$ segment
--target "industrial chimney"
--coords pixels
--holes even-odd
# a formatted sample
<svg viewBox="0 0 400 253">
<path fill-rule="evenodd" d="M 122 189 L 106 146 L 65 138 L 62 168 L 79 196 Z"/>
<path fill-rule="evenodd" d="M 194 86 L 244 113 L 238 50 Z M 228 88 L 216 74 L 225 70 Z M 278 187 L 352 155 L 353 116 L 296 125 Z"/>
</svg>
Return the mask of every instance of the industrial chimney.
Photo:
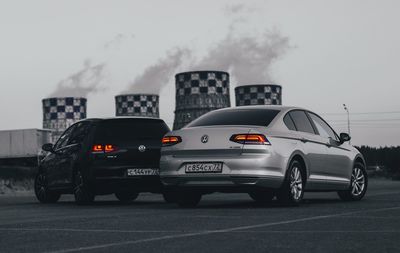
<svg viewBox="0 0 400 253">
<path fill-rule="evenodd" d="M 175 75 L 176 87 L 176 103 L 175 118 L 173 128 L 174 130 L 182 128 L 184 126 L 200 116 L 210 111 L 221 108 L 230 107 L 229 79 L 229 75 L 227 72 L 215 71 L 193 71 L 180 73 Z"/>
<path fill-rule="evenodd" d="M 53 130 L 52 139 L 53 144 L 69 126 L 78 121 L 86 118 L 87 108 L 87 99 L 80 97 L 53 97 L 51 98 L 47 98 L 42 100 L 43 108 L 43 128 Z"/>
<path fill-rule="evenodd" d="M 236 106 L 259 105 L 282 105 L 282 87 L 278 85 L 272 84 L 252 84 L 250 85 L 245 85 L 236 87 L 235 90 Z"/>
<path fill-rule="evenodd" d="M 116 108 L 116 116 L 137 116 L 148 117 L 159 118 L 159 96 L 154 94 L 125 94 L 121 95 L 115 96 Z"/>
</svg>

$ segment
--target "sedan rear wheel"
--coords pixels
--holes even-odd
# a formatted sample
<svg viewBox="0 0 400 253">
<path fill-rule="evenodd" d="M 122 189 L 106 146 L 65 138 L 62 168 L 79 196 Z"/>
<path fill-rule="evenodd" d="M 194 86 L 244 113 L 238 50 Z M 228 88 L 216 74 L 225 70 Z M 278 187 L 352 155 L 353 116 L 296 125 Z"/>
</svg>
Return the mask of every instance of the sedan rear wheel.
<svg viewBox="0 0 400 253">
<path fill-rule="evenodd" d="M 135 192 L 118 192 L 116 193 L 115 194 L 116 198 L 123 203 L 128 203 L 134 201 L 139 195 L 139 193 Z"/>
<path fill-rule="evenodd" d="M 162 194 L 165 202 L 168 203 L 176 203 L 178 198 L 177 192 L 170 190 L 165 190 Z"/>
<path fill-rule="evenodd" d="M 304 181 L 302 171 L 302 164 L 295 160 L 291 162 L 287 176 L 287 177 L 282 187 L 279 191 L 278 196 L 277 194 L 278 199 L 282 204 L 290 206 L 297 206 L 302 201 L 304 194 Z"/>
<path fill-rule="evenodd" d="M 80 171 L 75 172 L 74 180 L 74 184 L 73 193 L 75 198 L 75 202 L 79 205 L 89 204 L 89 203 L 93 202 L 95 196 L 90 189 L 85 179 Z"/>
<path fill-rule="evenodd" d="M 61 195 L 61 194 L 52 191 L 48 189 L 48 183 L 46 175 L 44 172 L 39 172 L 35 179 L 34 184 L 34 189 L 36 197 L 41 203 L 54 203 L 58 201 Z"/>
<path fill-rule="evenodd" d="M 178 193 L 176 201 L 179 206 L 181 207 L 188 208 L 197 206 L 200 201 L 202 196 L 201 193 L 193 192 L 181 192 L 179 193 Z"/>
<path fill-rule="evenodd" d="M 343 191 L 339 191 L 338 194 L 341 199 L 347 201 L 354 201 L 361 200 L 364 196 L 366 192 L 368 184 L 368 178 L 363 164 L 359 163 L 357 163 L 354 167 L 352 171 L 350 186 L 347 190 Z"/>
<path fill-rule="evenodd" d="M 259 203 L 267 203 L 271 202 L 275 195 L 273 191 L 271 190 L 257 190 L 259 191 L 250 192 L 249 195 L 253 200 Z"/>
</svg>

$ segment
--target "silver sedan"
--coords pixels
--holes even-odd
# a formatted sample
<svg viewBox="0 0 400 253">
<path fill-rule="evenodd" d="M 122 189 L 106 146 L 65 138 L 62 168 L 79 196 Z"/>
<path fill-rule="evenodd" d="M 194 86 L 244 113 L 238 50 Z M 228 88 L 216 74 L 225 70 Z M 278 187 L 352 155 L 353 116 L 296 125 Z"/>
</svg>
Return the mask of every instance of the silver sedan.
<svg viewBox="0 0 400 253">
<path fill-rule="evenodd" d="M 182 129 L 168 133 L 162 140 L 163 145 L 161 153 L 160 170 L 161 179 L 171 200 L 176 201 L 180 206 L 189 207 L 197 205 L 202 195 L 215 192 L 244 192 L 257 202 L 267 202 L 276 197 L 283 205 L 298 205 L 301 201 L 305 191 L 337 191 L 340 198 L 344 200 L 361 200 L 366 193 L 368 181 L 365 166 L 365 160 L 358 150 L 349 144 L 350 136 L 345 133 L 338 134 L 318 115 L 302 108 L 278 106 L 246 106 L 212 111 L 198 118 Z"/>
</svg>

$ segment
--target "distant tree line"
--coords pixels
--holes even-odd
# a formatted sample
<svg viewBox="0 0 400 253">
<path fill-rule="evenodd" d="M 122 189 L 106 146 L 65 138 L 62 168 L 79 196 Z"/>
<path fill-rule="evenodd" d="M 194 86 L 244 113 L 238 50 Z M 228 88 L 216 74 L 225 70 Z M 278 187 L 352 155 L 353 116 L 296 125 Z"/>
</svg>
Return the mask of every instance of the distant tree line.
<svg viewBox="0 0 400 253">
<path fill-rule="evenodd" d="M 360 146 L 362 147 L 357 147 L 364 157 L 368 166 L 383 166 L 387 176 L 395 177 L 396 179 L 400 178 L 400 146 L 396 147 L 382 147 L 378 148 L 366 146 Z"/>
</svg>

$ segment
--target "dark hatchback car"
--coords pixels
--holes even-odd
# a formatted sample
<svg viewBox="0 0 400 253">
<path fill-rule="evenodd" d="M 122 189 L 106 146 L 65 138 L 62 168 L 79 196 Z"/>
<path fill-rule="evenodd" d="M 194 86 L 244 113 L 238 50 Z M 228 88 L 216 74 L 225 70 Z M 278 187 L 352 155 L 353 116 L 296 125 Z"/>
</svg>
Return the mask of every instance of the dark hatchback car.
<svg viewBox="0 0 400 253">
<path fill-rule="evenodd" d="M 159 176 L 159 168 L 161 141 L 162 137 L 170 130 L 163 120 L 150 118 L 128 117 L 118 117 L 120 118 L 97 119 L 87 119 L 76 123 L 66 130 L 54 145 L 45 143 L 43 150 L 49 152 L 41 162 L 35 181 L 35 193 L 38 200 L 44 203 L 57 202 L 61 194 L 74 194 L 76 203 L 81 204 L 91 203 L 96 195 L 114 194 L 121 202 L 128 202 L 136 199 L 140 192 L 162 193 L 162 186 Z"/>
</svg>

